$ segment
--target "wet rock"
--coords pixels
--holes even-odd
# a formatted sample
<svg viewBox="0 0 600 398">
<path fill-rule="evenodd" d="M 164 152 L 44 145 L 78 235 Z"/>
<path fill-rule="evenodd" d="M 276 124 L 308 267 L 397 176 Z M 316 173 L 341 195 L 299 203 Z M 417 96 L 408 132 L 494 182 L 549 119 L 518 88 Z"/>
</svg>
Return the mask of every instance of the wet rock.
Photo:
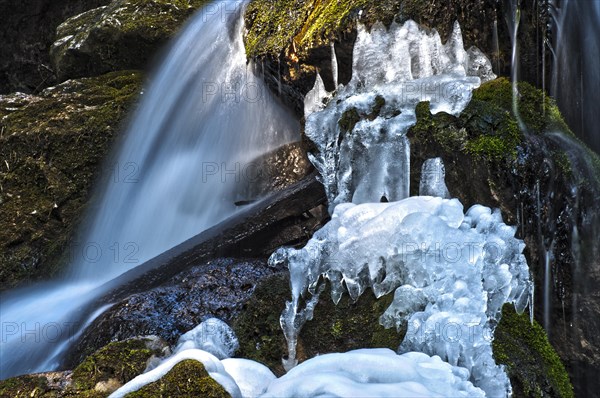
<svg viewBox="0 0 600 398">
<path fill-rule="evenodd" d="M 244 167 L 246 178 L 246 185 L 238 192 L 239 202 L 251 202 L 270 193 L 280 191 L 296 183 L 308 175 L 314 168 L 307 158 L 305 150 L 300 142 L 285 145 L 252 161 Z"/>
<path fill-rule="evenodd" d="M 263 279 L 283 271 L 266 266 L 266 261 L 261 259 L 246 260 L 227 258 L 212 260 L 181 273 L 156 289 L 130 296 L 116 304 L 96 319 L 86 330 L 78 341 L 72 346 L 69 357 L 65 362 L 66 368 L 79 363 L 84 357 L 112 341 L 120 341 L 139 335 L 157 335 L 173 346 L 181 335 L 191 330 L 208 318 L 215 317 L 227 322 L 233 319 L 239 312 L 244 303 L 251 297 L 257 284 Z"/>
<path fill-rule="evenodd" d="M 59 81 L 86 76 L 93 76 L 112 71 L 128 69 L 144 69 L 157 52 L 176 32 L 186 19 L 207 2 L 207 0 L 177 1 L 153 0 L 113 0 L 110 4 L 90 10 L 68 19 L 57 28 L 55 41 L 50 50 L 51 59 Z"/>
<path fill-rule="evenodd" d="M 94 78 L 73 80 L 45 90 L 38 95 L 14 94 L 0 97 L 0 195 L 2 204 L 0 210 L 0 289 L 8 289 L 24 282 L 51 278 L 69 258 L 69 241 L 89 199 L 92 182 L 101 178 L 111 178 L 112 170 L 107 169 L 102 172 L 101 164 L 118 134 L 121 124 L 141 89 L 141 74 L 134 71 L 124 71 Z"/>
</svg>

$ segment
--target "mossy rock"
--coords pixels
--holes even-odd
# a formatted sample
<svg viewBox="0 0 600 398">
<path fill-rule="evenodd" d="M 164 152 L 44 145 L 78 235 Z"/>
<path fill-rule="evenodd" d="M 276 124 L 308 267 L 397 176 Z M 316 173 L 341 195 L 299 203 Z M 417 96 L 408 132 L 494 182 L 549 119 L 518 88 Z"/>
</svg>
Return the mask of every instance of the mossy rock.
<svg viewBox="0 0 600 398">
<path fill-rule="evenodd" d="M 302 329 L 298 341 L 298 360 L 303 361 L 320 354 L 335 352 L 345 352 L 349 350 L 361 348 L 389 348 L 396 350 L 401 342 L 405 331 L 398 332 L 393 329 L 386 329 L 379 324 L 379 318 L 394 298 L 392 293 L 377 300 L 370 291 L 365 292 L 356 302 L 352 302 L 346 293 L 336 306 L 329 296 L 329 287 L 322 294 L 319 302 L 315 309 L 313 320 L 307 322 Z M 277 275 L 267 279 L 258 286 L 253 297 L 246 305 L 240 315 L 233 323 L 233 328 L 240 342 L 240 349 L 236 355 L 263 363 L 279 376 L 283 374 L 282 358 L 287 354 L 287 346 L 279 322 L 280 316 L 289 297 L 289 277 L 285 275 Z"/>
<path fill-rule="evenodd" d="M 60 82 L 70 78 L 93 76 L 112 71 L 131 69 L 144 69 L 155 54 L 178 30 L 183 23 L 198 9 L 206 4 L 209 0 L 179 0 L 175 1 L 157 0 L 113 0 L 109 5 L 90 10 L 67 20 L 57 28 L 56 40 L 50 50 L 51 58 Z"/>
<path fill-rule="evenodd" d="M 552 397 L 569 398 L 574 397 L 573 389 L 564 366 L 556 352 L 550 343 L 543 328 L 535 321 L 531 323 L 528 314 L 517 315 L 512 305 L 504 305 L 502 313 L 502 318 L 495 331 L 493 345 L 494 356 L 497 363 L 505 365 L 513 387 L 513 395 L 519 397 Z"/>
<path fill-rule="evenodd" d="M 411 154 L 411 195 L 417 195 L 422 165 L 425 160 L 440 156 L 445 164 L 447 185 L 452 197 L 457 197 L 466 208 L 478 203 L 493 208 L 499 208 L 507 224 L 517 225 L 517 235 L 527 243 L 524 251 L 537 290 L 544 290 L 544 258 L 546 254 L 539 241 L 544 237 L 552 237 L 554 242 L 552 270 L 553 290 L 550 294 L 554 332 L 548 338 L 567 365 L 574 381 L 578 373 L 587 374 L 594 371 L 600 352 L 593 343 L 583 350 L 578 341 L 597 341 L 597 334 L 590 329 L 582 316 L 564 308 L 562 303 L 571 302 L 579 289 L 575 281 L 577 273 L 594 279 L 597 274 L 596 255 L 588 249 L 594 247 L 589 238 L 598 234 L 593 229 L 599 218 L 585 220 L 600 203 L 600 171 L 598 156 L 573 136 L 552 100 L 541 91 L 526 83 L 518 83 L 518 105 L 522 127 L 513 113 L 511 82 L 504 77 L 484 84 L 473 92 L 473 98 L 463 112 L 457 117 L 445 113 L 431 114 L 428 102 L 417 105 L 417 123 L 408 132 Z M 572 251 L 572 232 L 575 228 L 580 232 L 584 254 L 579 264 Z M 536 319 L 541 319 L 542 295 L 536 295 Z M 586 306 L 587 317 L 600 317 L 596 306 Z M 561 336 L 560 330 L 569 330 L 570 337 Z"/>
<path fill-rule="evenodd" d="M 114 342 L 109 344 L 88 357 L 78 366 L 74 370 L 72 375 L 73 387 L 77 390 L 93 390 L 97 387 L 98 383 L 104 383 L 109 382 L 116 387 L 126 383 L 138 375 L 143 373 L 147 366 L 148 361 L 151 357 L 163 354 L 162 350 L 168 345 L 159 339 L 143 338 L 135 338 L 119 342 Z"/>
<path fill-rule="evenodd" d="M 102 175 L 101 165 L 121 127 L 124 119 L 141 89 L 141 74 L 134 71 L 123 71 L 87 79 L 72 80 L 45 90 L 39 95 L 14 94 L 0 97 L 0 289 L 12 288 L 22 282 L 51 278 L 71 259 L 68 248 L 70 239 L 88 200 L 92 183 Z M 109 179 L 111 170 L 106 170 L 105 174 Z"/>
<path fill-rule="evenodd" d="M 188 397 L 223 398 L 230 397 L 230 394 L 219 384 L 213 379 L 209 375 L 201 362 L 193 360 L 185 360 L 175 365 L 166 375 L 159 380 L 149 384 L 137 391 L 126 395 L 127 398 L 143 398 L 166 397 Z"/>
<path fill-rule="evenodd" d="M 0 397 L 22 398 L 39 397 L 49 397 L 53 395 L 48 395 L 50 390 L 46 378 L 41 376 L 22 376 L 0 381 Z"/>
</svg>

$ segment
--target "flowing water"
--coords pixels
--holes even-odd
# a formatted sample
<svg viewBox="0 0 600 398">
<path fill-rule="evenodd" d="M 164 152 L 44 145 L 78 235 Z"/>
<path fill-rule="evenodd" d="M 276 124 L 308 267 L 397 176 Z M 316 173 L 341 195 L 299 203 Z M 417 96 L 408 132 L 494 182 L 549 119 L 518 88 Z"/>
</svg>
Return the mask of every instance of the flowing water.
<svg viewBox="0 0 600 398">
<path fill-rule="evenodd" d="M 557 103 L 568 124 L 578 136 L 596 152 L 600 154 L 600 112 L 598 112 L 598 95 L 600 91 L 600 27 L 600 1 L 594 0 L 551 0 L 552 31 L 553 39 L 552 47 L 554 59 L 552 73 L 551 94 L 557 99 Z"/>
<path fill-rule="evenodd" d="M 2 339 L 0 349 L 0 378 L 54 368 L 66 343 L 74 338 L 85 322 L 73 318 L 73 312 L 93 299 L 90 292 L 102 284 L 191 237 L 235 213 L 236 186 L 247 183 L 246 166 L 257 156 L 300 137 L 298 122 L 275 101 L 260 79 L 255 77 L 252 65 L 248 66 L 242 40 L 241 2 L 215 2 L 197 14 L 172 45 L 147 90 L 143 92 L 140 104 L 127 132 L 110 164 L 113 172 L 98 192 L 97 205 L 82 231 L 79 241 L 71 247 L 72 262 L 65 279 L 2 295 L 1 300 Z"/>
</svg>

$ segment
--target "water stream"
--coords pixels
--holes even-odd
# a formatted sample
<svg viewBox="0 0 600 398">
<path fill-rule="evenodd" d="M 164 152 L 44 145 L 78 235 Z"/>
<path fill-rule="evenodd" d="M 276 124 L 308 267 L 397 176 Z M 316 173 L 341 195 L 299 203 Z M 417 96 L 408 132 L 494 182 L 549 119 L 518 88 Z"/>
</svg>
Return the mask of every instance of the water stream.
<svg viewBox="0 0 600 398">
<path fill-rule="evenodd" d="M 72 261 L 66 278 L 23 290 L 3 293 L 1 319 L 3 327 L 0 351 L 0 379 L 20 374 L 55 369 L 66 341 L 72 341 L 85 322 L 72 318 L 75 311 L 94 298 L 90 292 L 102 284 L 193 236 L 235 213 L 236 187 L 247 179 L 244 166 L 260 155 L 298 138 L 299 124 L 273 97 L 259 78 L 255 77 L 253 65 L 247 65 L 242 38 L 241 2 L 217 2 L 196 15 L 174 42 L 141 98 L 141 103 L 118 150 L 109 162 L 114 172 L 97 193 L 97 206 L 89 216 L 78 241 L 71 248 Z"/>
</svg>

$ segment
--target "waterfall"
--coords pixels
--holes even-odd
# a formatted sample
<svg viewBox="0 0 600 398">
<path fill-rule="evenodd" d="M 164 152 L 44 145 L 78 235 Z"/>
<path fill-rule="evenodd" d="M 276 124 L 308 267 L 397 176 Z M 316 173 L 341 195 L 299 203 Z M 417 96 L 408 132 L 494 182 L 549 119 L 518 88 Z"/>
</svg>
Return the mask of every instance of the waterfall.
<svg viewBox="0 0 600 398">
<path fill-rule="evenodd" d="M 579 137 L 596 152 L 600 154 L 600 114 L 597 110 L 597 97 L 600 90 L 600 40 L 600 1 L 561 0 L 563 1 L 552 0 L 551 5 L 553 44 L 553 59 L 551 93 L 556 99 L 558 105 L 568 124 Z"/>
<path fill-rule="evenodd" d="M 243 27 L 242 2 L 215 2 L 194 16 L 171 46 L 162 64 L 152 78 L 150 86 L 142 93 L 140 105 L 117 151 L 110 162 L 117 172 L 97 192 L 97 204 L 81 232 L 79 242 L 72 247 L 72 260 L 67 274 L 63 279 L 2 295 L 2 334 L 0 364 L 0 379 L 20 374 L 50 370 L 56 367 L 62 351 L 86 323 L 74 316 L 76 310 L 93 300 L 92 290 L 235 213 L 236 184 L 245 182 L 244 166 L 260 155 L 298 138 L 299 124 L 272 96 L 260 78 L 255 78 L 253 65 L 247 66 L 242 36 Z"/>
</svg>

